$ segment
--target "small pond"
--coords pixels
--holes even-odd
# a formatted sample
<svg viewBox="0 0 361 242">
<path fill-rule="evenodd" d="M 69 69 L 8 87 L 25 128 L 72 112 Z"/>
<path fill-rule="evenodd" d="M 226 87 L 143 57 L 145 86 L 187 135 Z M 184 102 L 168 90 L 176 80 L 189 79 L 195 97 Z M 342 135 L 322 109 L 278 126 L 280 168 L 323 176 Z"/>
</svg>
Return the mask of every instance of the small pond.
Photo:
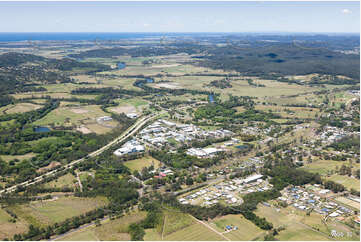
<svg viewBox="0 0 361 242">
<path fill-rule="evenodd" d="M 33 130 L 37 133 L 50 132 L 51 131 L 48 127 L 40 126 L 38 127 L 37 127 Z"/>
</svg>

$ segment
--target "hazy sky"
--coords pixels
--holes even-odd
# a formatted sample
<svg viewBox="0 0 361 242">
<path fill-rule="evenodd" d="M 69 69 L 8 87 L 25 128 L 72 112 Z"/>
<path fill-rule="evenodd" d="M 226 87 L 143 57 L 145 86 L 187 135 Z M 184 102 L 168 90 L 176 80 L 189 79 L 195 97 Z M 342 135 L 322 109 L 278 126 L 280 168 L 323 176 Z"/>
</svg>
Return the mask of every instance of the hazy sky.
<svg viewBox="0 0 361 242">
<path fill-rule="evenodd" d="M 354 2 L 0 2 L 0 32 L 252 32 L 275 31 L 298 32 L 360 32 L 360 2 Z"/>
</svg>

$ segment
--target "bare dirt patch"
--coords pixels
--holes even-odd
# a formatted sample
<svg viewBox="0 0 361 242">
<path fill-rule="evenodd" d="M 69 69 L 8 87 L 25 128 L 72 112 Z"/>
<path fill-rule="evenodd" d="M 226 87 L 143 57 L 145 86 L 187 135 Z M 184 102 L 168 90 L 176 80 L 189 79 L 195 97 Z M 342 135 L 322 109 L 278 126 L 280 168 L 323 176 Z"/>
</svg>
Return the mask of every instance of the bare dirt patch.
<svg viewBox="0 0 361 242">
<path fill-rule="evenodd" d="M 181 87 L 180 88 L 179 83 L 171 82 L 167 83 L 161 83 L 155 84 L 155 87 L 160 88 L 176 89 L 180 89 Z"/>
<path fill-rule="evenodd" d="M 84 126 L 80 126 L 79 128 L 78 126 L 76 130 L 82 132 L 80 133 L 87 134 L 92 133 L 92 131 L 88 129 L 88 128 Z"/>
<path fill-rule="evenodd" d="M 48 165 L 49 166 L 43 167 L 37 170 L 37 172 L 41 172 L 52 169 L 56 167 L 61 165 L 61 163 L 59 162 L 52 162 Z"/>
</svg>

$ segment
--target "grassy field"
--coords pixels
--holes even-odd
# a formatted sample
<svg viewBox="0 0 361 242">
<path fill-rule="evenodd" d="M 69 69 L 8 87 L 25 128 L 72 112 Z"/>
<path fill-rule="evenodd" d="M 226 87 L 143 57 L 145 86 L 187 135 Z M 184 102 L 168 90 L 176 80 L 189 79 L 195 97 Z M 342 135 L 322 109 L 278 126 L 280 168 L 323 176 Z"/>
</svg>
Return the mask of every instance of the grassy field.
<svg viewBox="0 0 361 242">
<path fill-rule="evenodd" d="M 282 226 L 286 229 L 280 232 L 276 237 L 277 239 L 282 240 L 306 241 L 325 240 L 331 240 L 329 236 L 332 229 L 335 229 L 339 232 L 343 232 L 345 235 L 349 232 L 353 232 L 354 236 L 346 238 L 346 237 L 339 239 L 344 240 L 359 240 L 354 231 L 349 227 L 337 221 L 328 220 L 326 224 L 322 222 L 324 217 L 314 212 L 307 216 L 305 212 L 291 207 L 284 208 L 277 212 L 275 208 L 262 205 L 259 205 L 255 213 L 259 216 L 264 217 L 276 227 Z"/>
<path fill-rule="evenodd" d="M 8 161 L 16 159 L 20 160 L 20 161 L 29 159 L 37 155 L 34 153 L 26 153 L 28 154 L 20 155 L 0 155 L 0 158 L 3 159 L 3 160 L 8 162 Z"/>
<path fill-rule="evenodd" d="M 144 108 L 148 106 L 148 102 L 140 98 L 132 98 L 130 99 L 117 99 L 114 101 L 120 104 L 117 106 L 108 108 L 107 110 L 116 113 L 141 113 Z"/>
<path fill-rule="evenodd" d="M 50 96 L 52 98 L 74 98 L 72 97 L 83 99 L 93 99 L 98 95 L 73 95 L 69 93 L 65 92 L 38 92 L 34 93 L 24 93 L 12 94 L 10 95 L 16 99 L 31 98 L 46 98 L 46 96 Z"/>
<path fill-rule="evenodd" d="M 45 187 L 62 187 L 66 186 L 71 187 L 74 185 L 74 181 L 76 181 L 76 177 L 70 173 L 68 173 L 65 175 L 60 177 L 55 180 L 51 181 L 50 182 L 45 184 Z"/>
<path fill-rule="evenodd" d="M 107 220 L 101 223 L 101 226 L 95 227 L 97 226 L 91 226 L 75 232 L 71 233 L 70 234 L 60 238 L 59 240 L 64 241 L 87 241 L 91 240 L 102 241 L 129 241 L 131 236 L 127 233 L 128 231 L 128 226 L 132 223 L 140 221 L 146 217 L 146 212 L 136 212 L 114 220 Z"/>
<path fill-rule="evenodd" d="M 52 111 L 44 117 L 38 120 L 33 123 L 34 125 L 49 126 L 77 126 L 84 125 L 87 129 L 91 131 L 99 134 L 108 132 L 113 128 L 107 127 L 97 123 L 96 118 L 103 116 L 108 116 L 110 115 L 101 110 L 100 105 L 75 105 L 71 106 L 67 105 L 62 105 L 56 109 Z M 111 121 L 107 121 L 106 124 L 115 127 L 118 123 L 113 120 Z"/>
<path fill-rule="evenodd" d="M 346 176 L 342 175 L 335 174 L 330 177 L 327 179 L 338 183 L 339 183 L 343 185 L 348 189 L 350 189 L 352 188 L 356 190 L 360 191 L 360 180 Z"/>
<path fill-rule="evenodd" d="M 238 230 L 234 230 L 230 232 L 226 233 L 224 233 L 224 237 L 225 236 L 231 240 L 241 241 L 248 240 L 252 240 L 258 237 L 264 233 L 264 231 L 263 231 L 251 222 L 243 217 L 242 215 L 227 215 L 219 218 L 214 219 L 213 221 L 209 222 L 209 224 L 220 232 L 224 232 L 227 225 L 231 225 L 239 227 L 238 228 Z"/>
<path fill-rule="evenodd" d="M 327 175 L 327 172 L 336 169 L 336 167 L 340 168 L 343 164 L 348 165 L 348 162 L 339 161 L 329 160 L 315 160 L 311 163 L 306 163 L 301 169 L 311 172 L 315 173 L 319 173 L 321 175 Z"/>
<path fill-rule="evenodd" d="M 16 104 L 11 104 L 0 108 L 0 114 L 5 114 L 22 113 L 27 112 L 41 108 L 43 106 L 31 103 L 18 103 Z"/>
<path fill-rule="evenodd" d="M 83 121 L 88 120 L 95 120 L 95 118 L 108 115 L 102 111 L 98 105 L 85 105 L 83 106 L 76 106 L 72 107 L 66 106 L 60 107 L 52 111 L 44 117 L 33 123 L 36 125 L 48 125 L 52 124 L 57 125 L 64 125 L 79 124 Z"/>
<path fill-rule="evenodd" d="M 23 219 L 17 219 L 17 222 L 15 223 L 10 222 L 11 217 L 7 212 L 0 208 L 0 240 L 2 240 L 6 238 L 12 238 L 12 236 L 18 233 L 22 233 L 27 231 L 28 225 Z"/>
<path fill-rule="evenodd" d="M 345 197 L 338 197 L 333 200 L 335 200 L 342 203 L 354 208 L 358 209 L 359 211 L 360 209 L 360 203 L 357 202 L 349 199 Z"/>
<path fill-rule="evenodd" d="M 142 168 L 151 166 L 153 163 L 155 169 L 159 168 L 160 162 L 154 158 L 149 156 L 146 156 L 138 159 L 126 161 L 124 164 L 126 166 L 132 171 L 136 170 L 141 171 L 142 169 Z"/>
<path fill-rule="evenodd" d="M 23 218 L 29 223 L 36 225 L 42 226 L 59 222 L 63 221 L 68 218 L 79 215 L 96 208 L 107 204 L 107 200 L 103 197 L 91 198 L 65 197 L 61 197 L 57 199 L 52 201 L 40 201 L 32 202 L 28 204 L 21 205 L 17 205 L 11 208 L 17 215 L 18 217 Z"/>
<path fill-rule="evenodd" d="M 257 105 L 256 104 L 255 109 L 263 111 L 268 111 L 270 110 L 275 113 L 280 115 L 284 118 L 314 118 L 315 116 L 319 111 L 319 109 L 315 108 L 295 107 L 284 107 L 269 105 Z"/>
<path fill-rule="evenodd" d="M 164 210 L 164 224 L 162 232 L 163 236 L 166 236 L 171 234 L 177 231 L 196 223 L 197 222 L 193 219 L 187 214 L 181 213 L 182 212 L 170 211 Z"/>
<path fill-rule="evenodd" d="M 330 240 L 326 234 L 321 233 L 313 231 L 311 226 L 303 224 L 303 222 L 306 216 L 305 213 L 290 207 L 285 209 L 282 209 L 278 212 L 273 208 L 262 205 L 259 205 L 256 211 L 256 214 L 261 217 L 264 217 L 276 227 L 282 226 L 286 228 L 275 237 L 280 240 L 308 240 L 306 241 L 315 240 Z M 313 223 L 317 220 L 317 226 L 322 226 L 321 218 L 322 217 L 316 214 L 312 215 Z"/>
<path fill-rule="evenodd" d="M 163 240 L 170 241 L 181 241 L 179 240 L 186 241 L 220 241 L 225 239 L 219 235 L 205 226 L 199 223 L 197 223 L 193 224 L 193 225 L 185 227 L 185 228 L 172 233 L 164 237 L 163 236 Z"/>
</svg>

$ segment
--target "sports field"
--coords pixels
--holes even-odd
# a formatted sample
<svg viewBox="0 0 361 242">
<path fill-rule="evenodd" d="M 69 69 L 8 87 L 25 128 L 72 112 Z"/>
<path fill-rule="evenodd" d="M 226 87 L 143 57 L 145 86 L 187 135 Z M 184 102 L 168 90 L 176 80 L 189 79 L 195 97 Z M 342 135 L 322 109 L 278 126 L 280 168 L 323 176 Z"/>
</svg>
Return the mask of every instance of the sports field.
<svg viewBox="0 0 361 242">
<path fill-rule="evenodd" d="M 124 164 L 126 166 L 132 171 L 139 170 L 137 171 L 141 171 L 144 167 L 150 167 L 148 166 L 154 165 L 154 166 L 155 169 L 159 168 L 160 162 L 154 158 L 150 156 L 146 156 L 138 159 L 126 161 Z"/>
</svg>

